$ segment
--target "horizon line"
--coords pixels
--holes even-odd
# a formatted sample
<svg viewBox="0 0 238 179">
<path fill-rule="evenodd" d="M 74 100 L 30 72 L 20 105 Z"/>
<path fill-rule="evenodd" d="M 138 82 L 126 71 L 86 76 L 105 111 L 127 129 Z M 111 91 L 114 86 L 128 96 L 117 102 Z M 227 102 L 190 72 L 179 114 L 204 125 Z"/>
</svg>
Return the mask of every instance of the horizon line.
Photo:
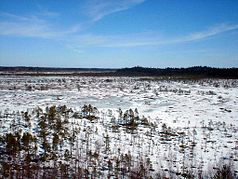
<svg viewBox="0 0 238 179">
<path fill-rule="evenodd" d="M 141 68 L 158 69 L 167 69 L 171 68 L 178 69 L 184 69 L 200 67 L 201 68 L 208 68 L 225 69 L 234 69 L 238 68 L 238 67 L 223 67 L 207 66 L 197 65 L 185 67 L 168 67 L 170 66 L 164 67 L 150 67 L 142 66 L 138 65 L 129 67 L 59 67 L 53 66 L 55 67 L 49 66 L 21 66 L 23 65 L 15 66 L 1 66 L 0 64 L 0 69 L 3 68 L 27 68 L 50 69 L 95 69 L 110 70 L 114 70 L 130 68 Z"/>
</svg>

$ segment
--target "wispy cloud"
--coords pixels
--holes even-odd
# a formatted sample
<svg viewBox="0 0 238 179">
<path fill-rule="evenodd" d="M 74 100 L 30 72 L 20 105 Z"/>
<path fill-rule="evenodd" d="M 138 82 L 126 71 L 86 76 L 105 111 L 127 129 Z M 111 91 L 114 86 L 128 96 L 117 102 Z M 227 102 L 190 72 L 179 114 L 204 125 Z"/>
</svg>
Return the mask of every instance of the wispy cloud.
<svg viewBox="0 0 238 179">
<path fill-rule="evenodd" d="M 0 22 L 0 35 L 16 36 L 29 37 L 35 37 L 48 38 L 52 37 L 53 34 L 47 29 L 48 27 L 43 24 L 44 25 L 34 24 L 29 24 L 21 22 L 13 23 L 15 22 Z"/>
<path fill-rule="evenodd" d="M 176 39 L 173 41 L 172 42 L 174 43 L 195 41 L 204 39 L 223 33 L 229 31 L 238 29 L 238 24 L 227 24 L 223 23 L 209 28 L 208 30 L 199 32 L 192 33 L 186 36 Z"/>
<path fill-rule="evenodd" d="M 60 14 L 56 12 L 53 12 L 46 10 L 39 12 L 38 15 L 46 17 L 50 17 L 53 18 L 61 16 L 60 15 Z"/>
<path fill-rule="evenodd" d="M 92 19 L 92 21 L 97 21 L 110 14 L 126 10 L 136 5 L 143 3 L 146 0 L 93 0 L 89 2 L 88 2 L 84 8 L 84 11 L 86 15 Z"/>
<path fill-rule="evenodd" d="M 34 22 L 36 23 L 43 22 L 43 20 L 38 18 L 38 17 L 34 15 L 28 16 L 21 16 L 6 12 L 0 12 L 0 16 L 3 20 L 0 21 L 9 21 L 7 22 L 11 21 L 18 22 L 22 21 L 23 23 L 23 21 L 28 22 Z"/>
<path fill-rule="evenodd" d="M 82 29 L 86 29 L 105 16 L 113 13 L 128 9 L 132 7 L 145 1 L 146 0 L 116 0 L 118 1 L 110 0 L 93 0 L 84 5 L 85 13 L 89 18 L 89 20 L 85 22 L 77 23 L 63 29 L 59 29 L 52 24 L 49 18 L 55 18 L 61 15 L 58 13 L 49 11 L 41 6 L 37 1 L 35 1 L 39 11 L 33 15 L 25 16 L 16 15 L 11 13 L 4 12 L 0 12 L 1 21 L 0 22 L 0 35 L 16 36 L 29 37 L 34 37 L 52 39 L 56 38 L 61 39 L 68 35 L 72 35 L 76 33 L 79 33 Z"/>
<path fill-rule="evenodd" d="M 56 38 L 61 39 L 68 35 L 72 35 L 76 33 L 79 33 L 82 29 L 86 29 L 105 16 L 113 13 L 129 9 L 130 8 L 145 1 L 146 0 L 115 0 L 117 1 L 111 0 L 91 0 L 86 3 L 84 7 L 85 13 L 89 18 L 89 21 L 77 23 L 63 29 L 59 29 L 50 22 L 49 18 L 55 18 L 60 16 L 60 13 L 50 11 L 39 4 L 37 0 L 35 3 L 39 11 L 34 14 L 35 15 L 25 16 L 15 15 L 15 14 L 4 12 L 0 12 L 0 19 L 1 17 L 0 26 L 0 35 L 16 36 L 27 37 L 34 37 L 52 39 Z M 89 41 L 88 39 L 84 41 Z"/>
<path fill-rule="evenodd" d="M 36 0 L 32 0 L 37 8 L 38 10 L 37 15 L 45 17 L 54 18 L 60 16 L 60 13 L 47 10 L 49 9 L 45 7 L 40 4 L 40 1 Z"/>
<path fill-rule="evenodd" d="M 144 46 L 153 46 L 174 44 L 192 42 L 202 40 L 227 32 L 238 29 L 238 24 L 228 24 L 224 23 L 213 26 L 203 31 L 195 32 L 175 37 L 162 36 L 157 32 L 117 35 L 112 36 L 89 34 L 81 32 L 81 29 L 85 28 L 106 16 L 121 11 L 126 10 L 136 5 L 143 3 L 145 0 L 92 0 L 85 6 L 85 10 L 90 19 L 89 21 L 83 23 L 73 24 L 72 26 L 59 29 L 50 20 L 50 18 L 57 17 L 61 14 L 44 10 L 34 14 L 36 15 L 22 16 L 4 12 L 0 12 L 0 35 L 27 37 L 47 38 L 48 39 L 59 40 L 67 46 L 81 53 L 84 48 L 96 47 L 103 48 L 130 48 Z"/>
<path fill-rule="evenodd" d="M 2 20 L 0 22 L 0 35 L 16 36 L 27 37 L 34 37 L 51 39 L 58 40 L 67 44 L 71 44 L 71 47 L 80 51 L 84 48 L 92 47 L 109 48 L 129 48 L 143 46 L 148 46 L 165 45 L 181 43 L 197 41 L 202 40 L 230 31 L 238 29 L 238 24 L 221 24 L 211 27 L 206 30 L 176 37 L 166 37 L 162 36 L 157 32 L 143 33 L 131 34 L 108 36 L 102 36 L 91 34 L 86 34 L 78 33 L 82 27 L 82 24 L 76 24 L 72 26 L 65 29 L 56 29 L 51 23 L 40 16 L 33 15 L 31 16 L 20 16 L 13 14 L 4 12 L 0 12 L 0 16 Z M 112 5 L 105 5 L 106 2 L 113 5 L 112 1 L 100 1 L 104 4 L 99 3 L 93 11 L 96 19 L 101 18 L 107 14 L 115 12 L 117 8 L 112 8 L 110 11 L 103 8 L 101 6 L 109 7 Z M 141 3 L 143 0 L 131 0 L 129 1 L 121 1 L 120 9 L 127 8 L 137 3 Z"/>
<path fill-rule="evenodd" d="M 52 23 L 46 19 L 41 16 L 47 16 L 47 17 L 51 16 L 55 16 L 58 15 L 50 12 L 47 12 L 37 13 L 37 15 L 23 16 L 21 16 L 9 13 L 4 12 L 0 12 L 0 18 L 4 20 L 0 20 L 0 35 L 10 36 L 31 37 L 43 38 L 50 39 L 61 38 L 66 35 L 72 33 L 76 31 L 75 26 L 74 28 L 70 27 L 71 28 L 61 30 L 52 25 Z"/>
<path fill-rule="evenodd" d="M 101 36 L 90 34 L 86 34 L 82 35 L 74 36 L 74 39 L 71 39 L 71 42 L 83 48 L 84 47 L 91 47 L 114 48 L 130 48 L 144 46 L 151 46 L 166 45 L 182 43 L 191 42 L 202 40 L 205 40 L 212 37 L 229 31 L 236 30 L 238 29 L 238 24 L 222 24 L 211 27 L 204 31 L 196 32 L 186 35 L 186 34 L 181 36 L 175 37 L 165 37 L 155 32 L 153 34 L 152 32 L 148 33 L 142 33 L 122 35 L 108 36 Z"/>
<path fill-rule="evenodd" d="M 49 24 L 45 21 L 42 19 L 40 19 L 36 16 L 16 16 L 18 15 L 2 12 L 0 14 L 0 18 L 5 19 L 0 22 L 0 35 L 11 35 L 15 36 L 32 37 L 44 37 L 46 38 L 51 36 L 52 35 L 49 28 Z"/>
</svg>

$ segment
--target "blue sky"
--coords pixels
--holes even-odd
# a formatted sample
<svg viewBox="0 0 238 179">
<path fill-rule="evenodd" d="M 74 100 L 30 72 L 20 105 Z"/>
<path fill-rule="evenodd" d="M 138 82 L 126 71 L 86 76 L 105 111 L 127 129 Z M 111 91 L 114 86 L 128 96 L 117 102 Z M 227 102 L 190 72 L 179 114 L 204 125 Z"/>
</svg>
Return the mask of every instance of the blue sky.
<svg viewBox="0 0 238 179">
<path fill-rule="evenodd" d="M 138 66 L 155 67 L 178 67 L 201 66 L 224 67 L 238 67 L 238 0 L 233 0 L 130 0 L 0 0 L 0 66 L 34 66 L 57 67 L 104 67 L 113 68 Z"/>
</svg>

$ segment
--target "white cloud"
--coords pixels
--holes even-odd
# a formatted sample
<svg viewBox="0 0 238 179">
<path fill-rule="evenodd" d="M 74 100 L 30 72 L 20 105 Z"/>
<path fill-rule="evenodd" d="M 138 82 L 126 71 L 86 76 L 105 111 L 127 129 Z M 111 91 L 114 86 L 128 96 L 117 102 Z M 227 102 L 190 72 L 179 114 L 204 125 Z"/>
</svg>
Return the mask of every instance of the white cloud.
<svg viewBox="0 0 238 179">
<path fill-rule="evenodd" d="M 101 19 L 105 16 L 116 12 L 128 9 L 133 6 L 141 3 L 146 0 L 91 0 L 86 4 L 84 8 L 86 12 L 86 15 L 90 17 L 89 21 L 82 23 L 75 24 L 67 28 L 63 29 L 59 29 L 54 26 L 49 20 L 49 18 L 54 18 L 59 16 L 59 13 L 49 11 L 41 6 L 37 3 L 36 4 L 40 10 L 33 15 L 29 16 L 21 16 L 5 12 L 0 12 L 0 16 L 2 19 L 0 22 L 0 35 L 16 36 L 29 37 L 33 37 L 53 39 L 57 38 L 58 39 L 64 39 L 67 35 L 71 36 L 75 34 L 75 33 L 79 33 L 82 29 L 86 29 L 97 21 Z M 90 39 L 83 41 L 89 43 Z"/>
<path fill-rule="evenodd" d="M 14 14 L 2 12 L 0 12 L 0 16 L 3 20 L 0 21 L 0 35 L 14 36 L 29 37 L 48 38 L 46 39 L 60 38 L 65 35 L 68 34 L 72 33 L 76 30 L 75 29 L 67 28 L 69 29 L 63 30 L 59 30 L 54 27 L 48 20 L 46 20 L 40 16 L 33 15 L 29 16 L 19 16 Z M 54 14 L 49 14 L 49 11 L 47 14 L 41 15 L 44 16 L 51 16 Z"/>
<path fill-rule="evenodd" d="M 147 33 L 129 34 L 125 35 L 105 36 L 101 36 L 90 34 L 75 36 L 74 39 L 70 39 L 72 43 L 77 44 L 83 48 L 84 47 L 91 47 L 122 48 L 126 48 L 144 46 L 148 46 L 165 45 L 182 43 L 191 42 L 202 40 L 224 33 L 229 31 L 238 29 L 238 24 L 221 24 L 212 27 L 207 30 L 198 32 L 195 32 L 190 34 L 177 37 L 164 37 L 155 32 L 153 33 Z"/>
<path fill-rule="evenodd" d="M 43 19 L 39 19 L 38 17 L 33 15 L 29 16 L 21 16 L 10 13 L 4 12 L 0 12 L 0 17 L 2 17 L 5 21 L 10 22 L 8 21 L 14 22 L 12 21 L 17 22 L 30 22 L 41 23 L 45 21 Z"/>
<path fill-rule="evenodd" d="M 222 33 L 229 31 L 238 29 L 238 24 L 227 24 L 223 23 L 212 27 L 205 31 L 197 32 L 193 33 L 183 37 L 176 39 L 173 41 L 171 41 L 175 43 L 178 42 L 187 42 L 199 40 L 205 39 Z"/>
<path fill-rule="evenodd" d="M 53 18 L 61 16 L 60 15 L 60 14 L 56 12 L 52 12 L 47 10 L 45 10 L 38 13 L 39 16 L 49 17 Z"/>
<path fill-rule="evenodd" d="M 72 50 L 73 51 L 79 54 L 83 54 L 84 52 L 85 51 L 81 48 L 80 47 L 69 44 L 66 44 L 66 46 L 67 48 Z"/>
<path fill-rule="evenodd" d="M 146 0 L 93 0 L 89 2 L 88 3 L 84 9 L 86 15 L 90 17 L 92 20 L 93 21 L 97 21 L 110 14 L 126 10 L 136 5 L 143 3 Z"/>
<path fill-rule="evenodd" d="M 21 23 L 7 22 L 0 22 L 0 35 L 11 35 L 15 36 L 32 37 L 39 37 L 48 38 L 52 35 L 51 33 L 47 31 L 47 27 L 45 25 Z"/>
<path fill-rule="evenodd" d="M 0 13 L 0 16 L 5 18 L 0 23 L 0 35 L 12 35 L 17 36 L 36 37 L 49 37 L 50 35 L 47 22 L 35 16 L 28 16 L 30 17 L 24 16 L 18 16 L 13 14 L 7 13 L 2 13 L 4 12 Z"/>
<path fill-rule="evenodd" d="M 79 32 L 83 25 L 84 24 L 76 24 L 66 29 L 57 29 L 50 24 L 47 20 L 38 16 L 16 16 L 18 15 L 2 12 L 0 12 L 0 17 L 5 20 L 0 21 L 0 35 L 16 36 L 27 37 L 34 37 L 51 39 L 60 40 L 64 43 L 72 44 L 72 46 L 77 47 L 77 50 L 84 48 L 91 47 L 114 48 L 126 48 L 144 46 L 149 46 L 164 45 L 197 41 L 206 39 L 229 31 L 238 29 L 238 24 L 225 24 L 225 23 L 214 26 L 204 31 L 196 32 L 190 34 L 177 37 L 164 37 L 158 34 L 158 32 L 142 33 L 121 35 L 107 36 L 100 36 L 92 34 L 80 34 Z M 94 10 L 101 13 L 94 13 L 98 15 L 93 17 L 97 18 L 101 18 L 105 15 L 116 11 L 118 9 L 114 8 L 110 10 L 105 10 L 100 6 L 111 7 L 109 5 L 105 5 L 106 2 L 110 4 L 116 4 L 111 1 L 100 1 Z M 131 0 L 129 1 L 120 1 L 120 8 L 129 8 L 133 4 L 142 2 L 142 0 Z"/>
<path fill-rule="evenodd" d="M 1 21 L 0 22 L 0 35 L 16 36 L 27 37 L 32 37 L 45 38 L 50 39 L 59 40 L 67 46 L 67 44 L 71 44 L 71 49 L 80 52 L 85 48 L 95 47 L 106 48 L 126 48 L 144 46 L 149 46 L 166 45 L 180 43 L 191 42 L 200 40 L 204 40 L 211 37 L 230 31 L 238 29 L 238 24 L 227 24 L 225 23 L 216 25 L 207 29 L 207 30 L 196 32 L 186 35 L 175 37 L 166 37 L 162 36 L 157 32 L 143 33 L 120 35 L 108 36 L 106 35 L 82 34 L 81 29 L 98 20 L 99 20 L 105 16 L 119 11 L 125 10 L 133 6 L 144 2 L 146 0 L 120 0 L 116 1 L 112 0 L 92 0 L 90 4 L 86 5 L 89 9 L 87 12 L 90 17 L 92 21 L 79 24 L 75 24 L 65 29 L 58 29 L 46 18 L 43 16 L 53 16 L 55 17 L 59 14 L 55 13 L 46 12 L 40 15 L 23 16 L 19 16 L 14 14 L 4 12 L 0 12 Z M 92 5 L 94 2 L 94 6 Z"/>
</svg>

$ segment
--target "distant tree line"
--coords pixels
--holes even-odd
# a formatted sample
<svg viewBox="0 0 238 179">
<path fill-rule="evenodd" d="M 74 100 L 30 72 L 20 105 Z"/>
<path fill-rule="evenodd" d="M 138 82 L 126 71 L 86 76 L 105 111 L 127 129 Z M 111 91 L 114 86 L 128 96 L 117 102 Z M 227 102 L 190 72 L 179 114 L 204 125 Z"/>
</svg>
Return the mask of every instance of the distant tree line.
<svg viewBox="0 0 238 179">
<path fill-rule="evenodd" d="M 218 68 L 195 66 L 197 67 L 181 68 L 163 68 L 165 69 L 157 68 L 135 67 L 118 69 L 116 72 L 118 75 L 133 76 L 164 76 L 191 77 L 202 77 L 221 78 L 238 78 L 238 68 Z"/>
<path fill-rule="evenodd" d="M 12 74 L 17 75 L 18 73 L 26 75 L 45 75 L 49 76 L 55 73 L 55 75 L 59 75 L 82 76 L 138 76 L 161 77 L 171 77 L 180 78 L 178 77 L 187 78 L 238 78 L 238 68 L 223 68 L 205 67 L 199 66 L 184 68 L 156 68 L 140 67 L 138 66 L 130 68 L 113 69 L 111 68 L 58 68 L 36 67 L 1 67 L 0 65 L 0 70 L 1 74 Z M 49 75 L 48 72 L 52 72 Z"/>
<path fill-rule="evenodd" d="M 115 71 L 115 69 L 103 68 L 67 68 L 49 67 L 32 67 L 20 66 L 12 67 L 0 66 L 0 71 L 5 72 L 102 72 Z"/>
</svg>

